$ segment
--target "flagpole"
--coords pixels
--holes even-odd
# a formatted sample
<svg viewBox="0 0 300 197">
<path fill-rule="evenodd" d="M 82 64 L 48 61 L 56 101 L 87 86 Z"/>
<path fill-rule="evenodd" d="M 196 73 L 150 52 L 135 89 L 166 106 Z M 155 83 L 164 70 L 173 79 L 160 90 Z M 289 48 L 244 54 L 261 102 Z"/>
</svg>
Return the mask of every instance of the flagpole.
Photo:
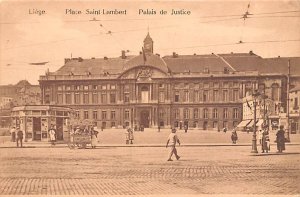
<svg viewBox="0 0 300 197">
<path fill-rule="evenodd" d="M 290 117 L 289 117 L 290 115 L 290 99 L 289 95 L 290 89 L 290 60 L 288 60 L 288 68 L 287 83 L 287 142 L 290 142 L 290 119 L 289 121 Z"/>
</svg>

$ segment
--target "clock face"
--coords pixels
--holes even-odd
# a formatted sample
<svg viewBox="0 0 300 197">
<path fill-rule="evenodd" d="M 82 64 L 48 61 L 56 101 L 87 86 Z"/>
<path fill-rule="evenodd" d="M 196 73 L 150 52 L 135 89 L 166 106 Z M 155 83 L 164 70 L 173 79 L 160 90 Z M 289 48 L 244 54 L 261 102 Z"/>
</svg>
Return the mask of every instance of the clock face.
<svg viewBox="0 0 300 197">
<path fill-rule="evenodd" d="M 146 50 L 147 49 L 151 49 L 151 45 L 152 44 L 148 43 L 146 44 L 145 45 Z"/>
</svg>

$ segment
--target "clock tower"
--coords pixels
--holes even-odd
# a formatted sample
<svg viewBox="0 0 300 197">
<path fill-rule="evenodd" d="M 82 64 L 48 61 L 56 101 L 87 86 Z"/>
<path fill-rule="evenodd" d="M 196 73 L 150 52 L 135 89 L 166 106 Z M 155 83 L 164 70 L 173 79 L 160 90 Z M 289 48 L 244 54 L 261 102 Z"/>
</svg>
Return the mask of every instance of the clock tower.
<svg viewBox="0 0 300 197">
<path fill-rule="evenodd" d="M 149 53 L 147 54 L 152 53 L 153 55 L 153 41 L 151 37 L 150 36 L 149 31 L 145 39 L 144 40 L 144 50 L 146 54 Z"/>
</svg>

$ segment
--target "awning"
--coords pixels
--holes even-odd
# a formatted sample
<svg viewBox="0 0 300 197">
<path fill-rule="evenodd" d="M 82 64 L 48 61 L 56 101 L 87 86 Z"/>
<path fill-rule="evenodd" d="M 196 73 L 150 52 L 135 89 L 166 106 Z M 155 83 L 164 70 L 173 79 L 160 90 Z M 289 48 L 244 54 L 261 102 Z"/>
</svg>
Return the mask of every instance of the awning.
<svg viewBox="0 0 300 197">
<path fill-rule="evenodd" d="M 244 120 L 240 122 L 237 127 L 241 128 L 242 126 L 242 128 L 247 126 L 252 120 Z"/>
<path fill-rule="evenodd" d="M 256 126 L 261 126 L 263 124 L 264 120 L 262 119 L 257 119 L 256 122 Z M 252 121 L 246 126 L 249 127 L 253 127 L 254 125 L 254 120 L 250 120 Z"/>
<path fill-rule="evenodd" d="M 259 119 L 256 124 L 256 126 L 263 126 L 261 125 L 265 122 L 264 121 L 263 119 Z"/>
<path fill-rule="evenodd" d="M 254 125 L 254 120 L 250 120 L 252 121 L 246 126 L 249 127 L 253 127 Z M 259 120 L 257 118 L 256 122 L 257 124 Z"/>
</svg>

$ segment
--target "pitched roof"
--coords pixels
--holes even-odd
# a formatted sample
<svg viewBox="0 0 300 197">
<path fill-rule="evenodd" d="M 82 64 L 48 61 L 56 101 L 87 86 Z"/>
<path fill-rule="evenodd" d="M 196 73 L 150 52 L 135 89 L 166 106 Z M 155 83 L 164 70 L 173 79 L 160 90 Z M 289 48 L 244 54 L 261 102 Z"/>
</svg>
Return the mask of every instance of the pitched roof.
<svg viewBox="0 0 300 197">
<path fill-rule="evenodd" d="M 229 63 L 233 68 L 238 71 L 244 71 L 242 72 L 249 71 L 258 71 L 258 70 L 261 66 L 263 63 L 263 59 L 259 56 L 253 53 L 232 53 L 228 54 L 219 54 L 219 56 L 223 57 L 225 61 Z"/>
<path fill-rule="evenodd" d="M 55 72 L 54 75 L 67 75 L 71 73 L 75 75 L 80 75 L 85 74 L 89 72 L 93 74 L 103 74 L 104 72 L 108 72 L 111 74 L 118 74 L 122 72 L 124 64 L 132 57 L 128 57 L 124 59 L 120 57 L 116 58 L 109 58 L 85 59 L 75 58 L 70 60 L 65 63 L 65 65 Z"/>
<path fill-rule="evenodd" d="M 26 80 L 22 80 L 18 82 L 15 86 L 31 86 L 31 84 Z"/>
<path fill-rule="evenodd" d="M 265 58 L 264 61 L 264 66 L 260 68 L 259 68 L 261 73 L 271 73 L 269 72 L 275 73 L 288 74 L 288 60 L 290 60 L 290 71 L 291 75 L 300 75 L 300 57 L 279 57 L 277 58 Z"/>
<path fill-rule="evenodd" d="M 290 70 L 292 75 L 300 75 L 300 57 L 289 57 L 267 58 L 263 58 L 253 53 L 242 53 L 234 54 L 230 53 L 232 54 L 220 54 L 225 60 L 237 70 L 240 71 L 258 71 L 259 73 L 266 74 L 270 73 L 277 74 L 288 74 L 288 60 L 290 60 Z"/>
<path fill-rule="evenodd" d="M 129 56 L 124 59 L 120 57 L 114 58 L 106 58 L 88 59 L 74 58 L 66 62 L 64 66 L 63 66 L 51 75 L 69 75 L 71 72 L 75 75 L 83 75 L 89 72 L 92 74 L 102 74 L 107 71 L 110 74 L 119 74 L 136 66 L 145 65 L 150 65 L 159 68 L 165 72 L 182 73 L 186 72 L 195 73 L 203 73 L 206 68 L 212 73 L 215 72 L 223 72 L 225 67 L 230 71 L 246 72 L 253 71 L 257 71 L 263 74 L 288 74 L 288 60 L 290 60 L 291 75 L 300 75 L 300 57 L 294 57 L 288 58 L 284 57 L 276 58 L 263 58 L 251 52 L 250 53 L 211 54 L 207 55 L 180 55 L 159 57 L 158 55 L 150 54 L 146 54 L 146 61 L 144 62 L 143 54 L 136 56 Z"/>
<path fill-rule="evenodd" d="M 143 65 L 150 65 L 155 67 L 167 73 L 169 72 L 169 70 L 168 66 L 164 60 L 157 55 L 154 55 L 150 53 L 146 53 L 148 54 L 145 54 L 146 60 L 144 63 L 144 56 L 145 55 L 141 54 L 137 56 L 132 58 L 126 62 L 124 66 L 124 70 L 127 70 L 136 66 Z"/>
<path fill-rule="evenodd" d="M 176 73 L 183 72 L 202 72 L 206 69 L 207 69 L 211 72 L 217 71 L 216 72 L 224 71 L 224 68 L 228 68 L 229 72 L 233 70 L 220 58 L 215 55 L 179 55 L 178 57 L 168 56 L 163 57 L 164 60 L 167 64 L 171 71 Z"/>
</svg>

